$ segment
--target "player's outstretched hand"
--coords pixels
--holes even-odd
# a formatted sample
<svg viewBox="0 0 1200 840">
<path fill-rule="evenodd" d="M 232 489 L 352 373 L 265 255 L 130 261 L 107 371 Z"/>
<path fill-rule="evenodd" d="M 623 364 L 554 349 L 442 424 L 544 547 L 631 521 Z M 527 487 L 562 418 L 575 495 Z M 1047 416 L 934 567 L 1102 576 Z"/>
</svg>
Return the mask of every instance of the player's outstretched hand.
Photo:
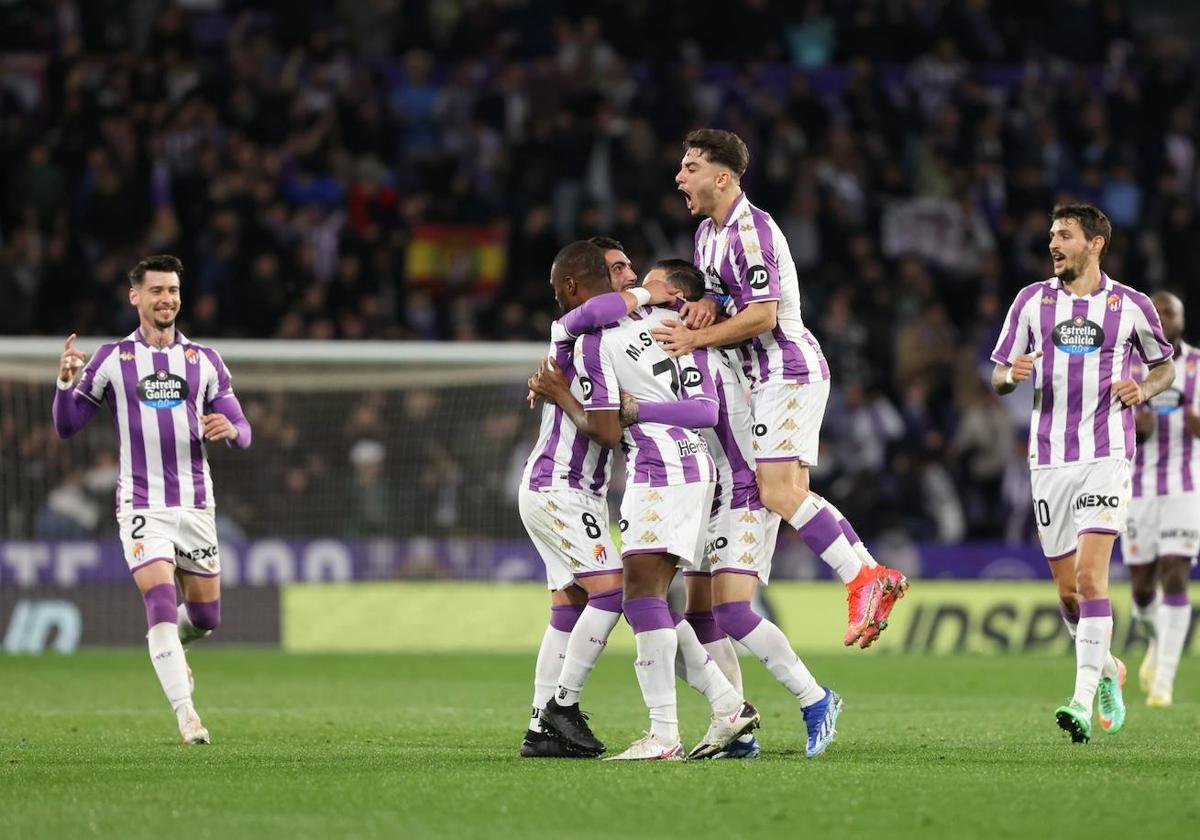
<svg viewBox="0 0 1200 840">
<path fill-rule="evenodd" d="M 225 415 L 217 413 L 200 416 L 203 429 L 203 437 L 208 441 L 229 440 L 236 440 L 238 436 L 238 430 Z"/>
<path fill-rule="evenodd" d="M 653 305 L 670 303 L 682 297 L 682 291 L 670 285 L 661 277 L 661 273 L 653 273 L 642 284 L 642 288 L 649 292 L 651 296 L 649 303 Z"/>
<path fill-rule="evenodd" d="M 556 402 L 561 395 L 569 392 L 569 386 L 565 377 L 552 358 L 547 357 L 542 363 L 538 371 L 528 382 L 530 390 L 537 395 Z"/>
<path fill-rule="evenodd" d="M 696 346 L 694 335 L 684 324 L 675 320 L 665 320 L 660 327 L 651 330 L 652 335 L 669 355 L 676 357 L 691 352 Z"/>
<path fill-rule="evenodd" d="M 1126 379 L 1114 383 L 1113 388 L 1114 395 L 1126 406 L 1134 406 L 1142 404 L 1145 400 L 1145 396 L 1140 384 L 1132 379 Z"/>
<path fill-rule="evenodd" d="M 60 363 L 59 380 L 63 382 L 70 382 L 74 377 L 79 369 L 83 367 L 87 358 L 87 354 L 74 348 L 74 342 L 77 336 L 73 333 L 66 339 L 63 352 L 60 357 Z"/>
<path fill-rule="evenodd" d="M 698 301 L 690 301 L 685 303 L 680 311 L 680 315 L 686 325 L 692 329 L 700 329 L 711 325 L 716 322 L 717 308 L 717 302 L 708 296 Z"/>
<path fill-rule="evenodd" d="M 1014 383 L 1020 383 L 1029 377 L 1032 373 L 1035 361 L 1042 357 L 1043 353 L 1039 350 L 1032 354 L 1019 355 L 1014 361 L 1011 369 L 1012 379 Z"/>
<path fill-rule="evenodd" d="M 620 412 L 619 416 L 622 427 L 626 427 L 638 422 L 640 414 L 639 404 L 635 396 L 624 391 L 620 391 Z"/>
</svg>

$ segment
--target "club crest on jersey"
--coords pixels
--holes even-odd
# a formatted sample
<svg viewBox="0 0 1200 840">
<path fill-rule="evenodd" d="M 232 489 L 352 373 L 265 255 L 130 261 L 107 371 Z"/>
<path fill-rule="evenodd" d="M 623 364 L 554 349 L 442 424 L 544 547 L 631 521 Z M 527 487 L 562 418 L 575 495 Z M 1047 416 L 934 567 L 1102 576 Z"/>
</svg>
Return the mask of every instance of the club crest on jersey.
<svg viewBox="0 0 1200 840">
<path fill-rule="evenodd" d="M 1115 294 L 1111 294 L 1107 299 L 1107 305 L 1109 310 L 1115 312 L 1119 311 L 1121 308 L 1121 297 Z"/>
<path fill-rule="evenodd" d="M 197 365 L 199 362 L 199 353 L 194 349 L 190 348 L 184 351 L 184 356 L 188 364 Z"/>
<path fill-rule="evenodd" d="M 137 387 L 138 400 L 148 407 L 158 410 L 170 410 L 180 405 L 188 398 L 189 390 L 187 382 L 182 378 L 163 370 L 159 370 L 154 373 L 140 380 Z"/>
<path fill-rule="evenodd" d="M 143 560 L 145 549 L 144 544 L 140 542 L 135 542 L 132 547 L 132 554 L 135 563 L 139 563 Z"/>
<path fill-rule="evenodd" d="M 1081 315 L 1077 315 L 1066 321 L 1061 322 L 1055 326 L 1052 332 L 1052 342 L 1060 350 L 1072 355 L 1086 354 L 1097 351 L 1104 344 L 1105 336 L 1102 327 Z"/>
<path fill-rule="evenodd" d="M 1147 402 L 1149 406 L 1157 415 L 1168 415 L 1182 408 L 1185 402 L 1184 394 L 1175 388 L 1169 388 L 1151 397 Z"/>
<path fill-rule="evenodd" d="M 593 550 L 593 557 L 596 562 L 605 562 L 607 559 L 607 551 L 605 546 L 601 544 L 595 544 Z"/>
</svg>

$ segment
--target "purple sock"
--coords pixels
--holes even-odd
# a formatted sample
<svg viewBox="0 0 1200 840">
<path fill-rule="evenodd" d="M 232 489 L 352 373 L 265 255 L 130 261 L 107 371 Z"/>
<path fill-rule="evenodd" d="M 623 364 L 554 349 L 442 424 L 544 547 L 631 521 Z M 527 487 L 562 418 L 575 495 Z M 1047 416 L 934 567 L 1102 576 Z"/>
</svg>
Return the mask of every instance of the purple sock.
<svg viewBox="0 0 1200 840">
<path fill-rule="evenodd" d="M 689 612 L 685 614 L 685 618 L 694 630 L 701 644 L 708 644 L 719 641 L 727 635 L 718 626 L 713 612 Z"/>
<path fill-rule="evenodd" d="M 152 587 L 143 594 L 148 627 L 153 627 L 158 624 L 163 623 L 177 624 L 177 606 L 175 585 L 163 583 Z"/>
<path fill-rule="evenodd" d="M 673 629 L 676 625 L 672 618 L 671 612 L 665 600 L 654 596 L 624 600 L 624 614 L 635 634 L 661 629 Z"/>
<path fill-rule="evenodd" d="M 751 633 L 763 619 L 754 612 L 749 601 L 739 601 L 714 606 L 713 613 L 717 624 L 724 633 L 734 639 L 741 640 Z"/>
<path fill-rule="evenodd" d="M 812 552 L 820 557 L 835 542 L 838 537 L 843 536 L 843 530 L 834 516 L 827 508 L 823 508 L 798 530 L 801 538 Z"/>
<path fill-rule="evenodd" d="M 214 630 L 220 625 L 220 600 L 201 602 L 184 601 L 189 621 L 198 629 L 209 631 Z"/>
<path fill-rule="evenodd" d="M 571 604 L 553 605 L 551 609 L 550 627 L 565 633 L 570 633 L 573 629 L 584 609 L 584 605 Z"/>
<path fill-rule="evenodd" d="M 1186 607 L 1190 605 L 1189 597 L 1186 591 L 1179 593 L 1164 594 L 1162 603 L 1167 606 L 1178 607 Z"/>
<path fill-rule="evenodd" d="M 838 519 L 838 523 L 842 532 L 852 546 L 862 541 L 861 540 L 845 516 Z"/>
<path fill-rule="evenodd" d="M 1102 598 L 1098 599 L 1086 600 L 1080 602 L 1080 618 L 1108 617 L 1112 617 L 1111 603 L 1108 598 Z"/>
<path fill-rule="evenodd" d="M 589 595 L 588 605 L 596 609 L 610 612 L 619 613 L 622 611 L 623 587 L 617 587 L 606 591 Z"/>
</svg>

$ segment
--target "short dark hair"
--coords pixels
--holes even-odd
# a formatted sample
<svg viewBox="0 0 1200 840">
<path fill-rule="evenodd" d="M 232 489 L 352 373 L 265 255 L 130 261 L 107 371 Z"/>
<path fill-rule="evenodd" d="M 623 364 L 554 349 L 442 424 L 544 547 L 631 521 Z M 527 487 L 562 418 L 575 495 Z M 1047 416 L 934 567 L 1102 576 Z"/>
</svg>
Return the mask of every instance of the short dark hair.
<svg viewBox="0 0 1200 840">
<path fill-rule="evenodd" d="M 685 298 L 689 301 L 698 301 L 703 298 L 705 291 L 704 275 L 696 266 L 687 260 L 672 258 L 659 260 L 653 265 L 651 270 L 661 270 L 665 272 L 667 283 L 683 292 Z"/>
<path fill-rule="evenodd" d="M 588 240 L 579 240 L 570 243 L 562 248 L 555 256 L 552 266 L 552 274 L 571 276 L 580 284 L 593 289 L 600 288 L 608 289 L 610 283 L 608 270 L 603 251 Z"/>
<path fill-rule="evenodd" d="M 748 167 L 750 156 L 746 144 L 734 133 L 720 129 L 702 128 L 689 132 L 684 143 L 684 151 L 699 149 L 705 152 L 708 160 L 713 163 L 727 166 L 740 180 Z"/>
<path fill-rule="evenodd" d="M 625 252 L 625 248 L 622 243 L 612 237 L 604 236 L 594 236 L 586 240 L 603 251 L 614 250 Z"/>
<path fill-rule="evenodd" d="M 1089 241 L 1099 235 L 1104 238 L 1104 245 L 1100 253 L 1100 258 L 1104 258 L 1112 239 L 1112 225 L 1105 213 L 1093 205 L 1085 203 L 1076 203 L 1072 204 L 1059 204 L 1054 207 L 1051 216 L 1051 222 L 1062 219 L 1075 219 Z"/>
<path fill-rule="evenodd" d="M 174 255 L 152 255 L 140 261 L 128 274 L 129 283 L 134 287 L 141 286 L 146 272 L 150 271 L 168 273 L 175 273 L 181 277 L 184 271 L 182 262 Z"/>
</svg>

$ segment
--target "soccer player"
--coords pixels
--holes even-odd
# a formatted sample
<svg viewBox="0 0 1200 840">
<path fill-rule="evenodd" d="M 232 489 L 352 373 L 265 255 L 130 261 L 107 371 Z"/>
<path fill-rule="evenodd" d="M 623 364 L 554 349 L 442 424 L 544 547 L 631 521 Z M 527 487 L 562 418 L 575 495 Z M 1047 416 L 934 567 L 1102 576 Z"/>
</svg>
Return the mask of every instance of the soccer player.
<svg viewBox="0 0 1200 840">
<path fill-rule="evenodd" d="M 1138 408 L 1135 423 L 1138 435 L 1128 519 L 1122 541 L 1124 562 L 1129 566 L 1132 584 L 1133 617 L 1150 640 L 1138 675 L 1149 706 L 1171 706 L 1174 681 L 1192 618 L 1187 589 L 1188 576 L 1200 549 L 1200 449 L 1195 440 L 1200 434 L 1200 390 L 1197 386 L 1197 367 L 1200 362 L 1200 351 L 1182 341 L 1184 314 L 1182 302 L 1173 294 L 1160 291 L 1151 297 L 1166 339 L 1171 344 L 1177 369 L 1182 372 L 1174 387 L 1168 388 Z M 1156 601 L 1158 581 L 1163 591 L 1161 602 Z"/>
<path fill-rule="evenodd" d="M 750 405 L 737 366 L 720 350 L 693 354 L 709 361 L 706 373 L 715 384 L 719 416 L 714 428 L 702 430 L 718 472 L 718 488 L 709 517 L 704 561 L 699 569 L 687 571 L 687 622 L 733 685 L 741 691 L 741 672 L 729 635 L 740 640 L 800 702 L 808 736 L 806 755 L 811 758 L 822 754 L 834 738 L 842 701 L 836 693 L 818 684 L 777 625 L 753 611 L 752 600 L 757 583 L 768 583 L 779 520 L 765 509 L 760 499 L 754 471 Z M 697 301 L 705 292 L 704 276 L 694 265 L 682 260 L 663 260 L 657 265 L 667 273 L 667 284 L 682 291 L 688 300 Z M 752 735 L 744 735 L 713 757 L 736 758 L 757 756 L 760 750 Z M 622 423 L 636 422 L 648 405 L 622 395 Z"/>
<path fill-rule="evenodd" d="M 609 451 L 579 432 L 560 407 L 548 402 L 543 408 L 539 436 L 522 475 L 518 504 L 523 524 L 543 560 L 551 595 L 551 616 L 536 660 L 532 716 L 519 753 L 525 757 L 591 757 L 604 752 L 604 744 L 596 739 L 578 705 L 580 692 L 622 613 L 621 560 L 611 540 L 606 497 L 611 469 Z M 550 353 L 577 398 L 583 398 L 583 384 L 575 373 L 573 352 L 576 336 L 624 317 L 640 305 L 670 301 L 676 294 L 661 283 L 649 283 L 646 288 L 605 294 L 610 289 L 601 253 L 587 241 L 570 244 L 558 253 L 551 267 L 551 288 L 572 290 L 574 294 L 556 295 L 563 316 L 552 324 Z"/>
<path fill-rule="evenodd" d="M 619 441 L 626 455 L 627 485 L 621 508 L 625 599 L 622 608 L 634 632 L 638 655 L 634 665 L 651 720 L 650 732 L 614 759 L 681 759 L 684 753 L 679 736 L 674 679 L 676 652 L 682 653 L 689 682 L 704 693 L 713 711 L 709 731 L 688 757 L 707 758 L 759 724 L 758 713 L 731 684 L 698 641 L 687 622 L 671 613 L 664 597 L 677 568 L 698 565 L 703 555 L 705 524 L 712 501 L 714 470 L 705 442 L 694 430 L 714 424 L 718 411 L 711 384 L 691 355 L 674 361 L 651 339 L 650 328 L 664 318 L 660 309 L 645 306 L 598 332 L 582 336 L 575 345 L 576 370 L 582 382 L 582 404 L 570 391 L 556 366 L 548 362 L 530 384 L 534 391 L 560 406 L 579 430 L 602 445 L 613 448 Z M 654 407 L 622 432 L 619 415 L 621 390 Z M 555 293 L 562 309 L 575 306 L 579 290 L 556 284 Z M 654 269 L 646 281 L 650 283 L 661 269 Z"/>
<path fill-rule="evenodd" d="M 138 312 L 139 327 L 123 340 L 101 345 L 76 381 L 87 355 L 74 347 L 75 334 L 68 337 L 62 356 L 52 412 L 56 432 L 65 439 L 82 429 L 105 400 L 110 404 L 119 442 L 120 469 L 116 499 L 119 534 L 132 576 L 143 597 L 149 629 L 147 637 L 151 663 L 176 717 L 184 744 L 208 744 L 210 737 L 194 707 L 192 678 L 182 646 L 213 631 L 220 622 L 220 566 L 214 510 L 215 501 L 205 445 L 222 440 L 242 450 L 251 446 L 251 430 L 233 390 L 230 373 L 215 350 L 188 340 L 174 325 L 181 303 L 182 262 L 171 255 L 144 258 L 129 273 L 129 300 Z M 177 605 L 176 580 L 184 595 L 184 604 Z"/>
<path fill-rule="evenodd" d="M 699 348 L 736 346 L 751 392 L 757 482 L 763 505 L 796 528 L 807 545 L 830 566 L 846 586 L 849 615 L 844 644 L 868 647 L 885 627 L 889 613 L 908 586 L 903 574 L 878 565 L 845 519 L 830 503 L 809 491 L 809 467 L 817 463 L 819 432 L 830 388 L 828 367 L 819 345 L 801 319 L 796 269 L 783 234 L 770 216 L 751 204 L 739 185 L 749 163 L 749 152 L 737 134 L 713 129 L 699 129 L 688 133 L 676 182 L 692 216 L 705 216 L 696 233 L 694 261 L 732 314 L 728 319 L 694 330 L 675 320 L 655 330 L 654 337 L 674 356 Z M 737 598 L 748 600 L 755 584 L 747 580 Z"/>
<path fill-rule="evenodd" d="M 1125 526 L 1130 495 L 1130 462 L 1135 450 L 1133 409 L 1170 387 L 1174 377 L 1173 352 L 1149 298 L 1103 274 L 1099 266 L 1112 235 L 1111 223 L 1101 210 L 1086 204 L 1065 204 L 1053 208 L 1049 247 L 1055 276 L 1021 289 L 1007 315 L 993 354 L 992 386 L 999 395 L 1011 393 L 1021 381 L 1033 376 L 1035 391 L 1029 445 L 1032 491 L 1040 541 L 1057 586 L 1063 616 L 1076 641 L 1076 677 L 1073 698 L 1055 711 L 1057 724 L 1077 743 L 1090 740 L 1094 702 L 1099 689 L 1101 726 L 1109 734 L 1120 730 L 1126 714 L 1121 692 L 1124 666 L 1111 656 L 1112 615 L 1108 592 L 1109 563 L 1116 536 Z M 1129 376 L 1134 352 L 1150 368 L 1140 384 Z"/>
</svg>

